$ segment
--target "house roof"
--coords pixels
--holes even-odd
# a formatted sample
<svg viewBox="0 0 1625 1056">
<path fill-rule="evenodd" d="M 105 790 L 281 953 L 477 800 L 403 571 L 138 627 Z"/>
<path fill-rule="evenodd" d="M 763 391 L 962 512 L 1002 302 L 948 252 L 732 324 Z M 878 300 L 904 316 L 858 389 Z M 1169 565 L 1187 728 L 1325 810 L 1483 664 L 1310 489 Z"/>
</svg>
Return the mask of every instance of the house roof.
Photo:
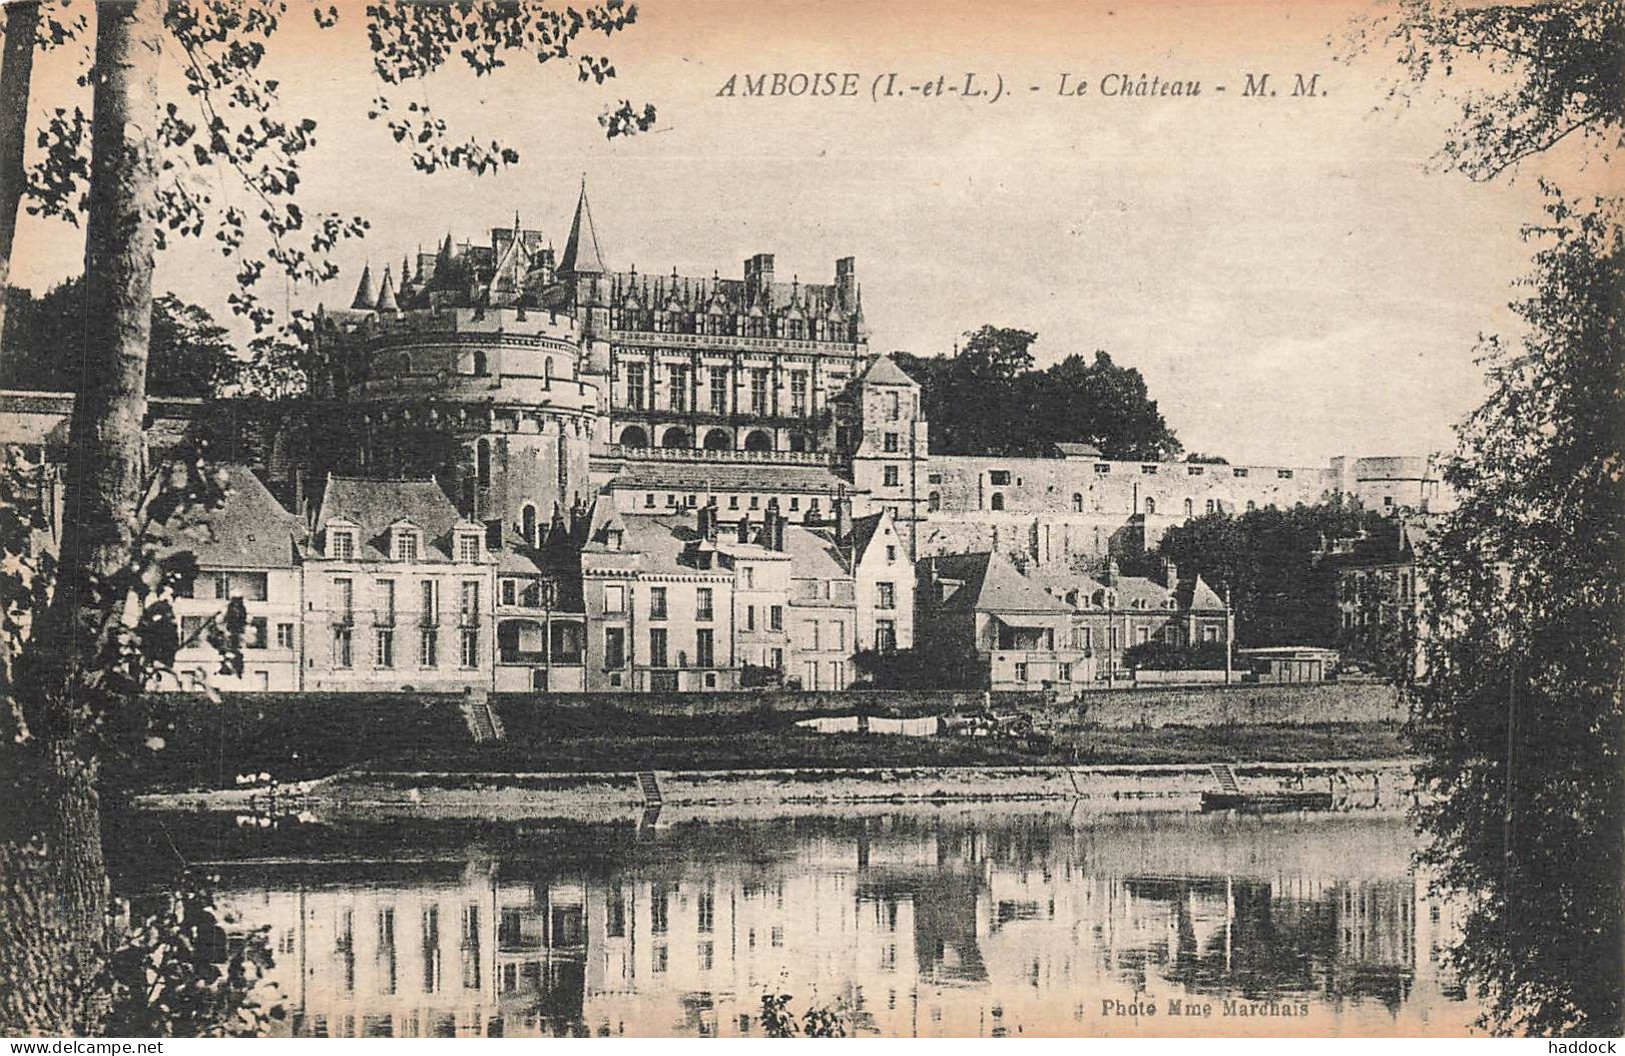
<svg viewBox="0 0 1625 1056">
<path fill-rule="evenodd" d="M 918 385 L 909 375 L 900 368 L 890 355 L 880 354 L 872 358 L 865 370 L 859 375 L 859 381 L 866 384 L 913 386 Z"/>
<path fill-rule="evenodd" d="M 324 489 L 317 522 L 317 531 L 325 530 L 329 522 L 343 520 L 359 524 L 361 537 L 357 557 L 364 559 L 388 558 L 388 528 L 405 519 L 422 529 L 425 547 L 452 558 L 451 530 L 463 521 L 455 507 L 435 480 L 378 480 L 330 476 Z"/>
<path fill-rule="evenodd" d="M 1188 611 L 1224 611 L 1226 607 L 1223 601 L 1198 573 L 1191 583 L 1189 597 L 1181 597 L 1182 607 Z"/>
<path fill-rule="evenodd" d="M 1173 593 L 1165 586 L 1146 577 L 1132 576 L 1117 576 L 1111 585 L 1117 592 L 1120 608 L 1164 609 Z"/>
<path fill-rule="evenodd" d="M 823 528 L 811 528 L 787 524 L 784 539 L 785 551 L 792 559 L 792 577 L 799 579 L 844 579 L 850 577 L 851 572 L 845 555 L 835 541 L 832 532 Z"/>
<path fill-rule="evenodd" d="M 666 516 L 635 517 L 625 524 L 622 551 L 612 551 L 596 539 L 582 552 L 583 568 L 616 569 L 658 574 L 717 574 L 714 562 L 715 545 L 702 541 L 696 525 L 688 517 Z"/>
<path fill-rule="evenodd" d="M 1045 613 L 1061 614 L 1071 612 L 1070 607 L 1050 596 L 1036 583 L 1022 575 L 1007 559 L 997 553 L 982 552 L 931 558 L 927 560 L 927 566 L 943 578 L 960 581 L 965 585 L 943 603 L 943 608 L 990 612 L 996 615 L 1000 612 Z"/>
<path fill-rule="evenodd" d="M 293 566 L 296 544 L 303 534 L 299 519 L 282 506 L 253 472 L 246 465 L 225 466 L 230 492 L 223 507 L 207 515 L 211 538 L 185 544 L 202 567 L 287 568 Z"/>
<path fill-rule="evenodd" d="M 861 561 L 881 527 L 883 520 L 890 516 L 889 510 L 883 509 L 879 512 L 859 518 L 854 518 L 852 522 L 852 546 L 857 559 Z"/>
</svg>

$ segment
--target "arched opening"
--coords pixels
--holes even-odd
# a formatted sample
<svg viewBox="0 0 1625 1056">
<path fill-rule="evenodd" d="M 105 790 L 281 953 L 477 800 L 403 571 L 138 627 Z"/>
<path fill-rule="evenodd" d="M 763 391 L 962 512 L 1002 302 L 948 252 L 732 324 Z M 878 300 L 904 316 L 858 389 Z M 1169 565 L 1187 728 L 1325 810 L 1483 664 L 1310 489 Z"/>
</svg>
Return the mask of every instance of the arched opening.
<svg viewBox="0 0 1625 1056">
<path fill-rule="evenodd" d="M 990 507 L 993 511 L 1003 511 L 1005 508 L 1004 496 L 1000 493 L 995 493 L 991 496 Z"/>
<path fill-rule="evenodd" d="M 940 492 L 936 491 L 931 491 L 928 495 L 928 512 L 936 512 L 940 510 L 941 504 L 941 499 Z"/>
<path fill-rule="evenodd" d="M 1145 513 L 1147 516 L 1156 514 L 1156 506 L 1154 498 L 1148 497 L 1145 500 Z"/>
<path fill-rule="evenodd" d="M 479 376 L 485 376 L 488 372 L 488 366 L 486 354 L 481 350 L 474 350 L 471 357 L 472 369 L 472 374 Z"/>
<path fill-rule="evenodd" d="M 476 444 L 476 479 L 479 486 L 484 487 L 489 486 L 491 474 L 491 454 L 489 440 L 481 438 Z"/>
<path fill-rule="evenodd" d="M 755 430 L 746 435 L 744 446 L 745 451 L 760 452 L 767 452 L 773 450 L 773 442 L 771 436 L 764 430 Z"/>
<path fill-rule="evenodd" d="M 497 631 L 498 657 L 502 663 L 545 663 L 547 659 L 545 631 L 544 625 L 536 621 L 527 619 L 512 619 L 499 621 Z"/>
<path fill-rule="evenodd" d="M 644 448 L 650 446 L 648 434 L 642 427 L 634 425 L 626 427 L 620 435 L 619 444 L 624 447 Z"/>
<path fill-rule="evenodd" d="M 550 386 L 553 375 L 553 358 L 549 356 L 544 358 L 544 382 Z"/>
<path fill-rule="evenodd" d="M 535 547 L 539 545 L 537 535 L 537 510 L 533 504 L 526 503 L 522 510 L 521 532 L 528 545 Z"/>
<path fill-rule="evenodd" d="M 1184 500 L 1184 515 L 1188 518 L 1193 516 L 1194 508 L 1193 500 L 1189 498 Z"/>
<path fill-rule="evenodd" d="M 704 436 L 703 446 L 705 450 L 730 450 L 732 446 L 732 438 L 726 430 L 720 429 L 711 429 Z"/>
<path fill-rule="evenodd" d="M 674 449 L 687 448 L 691 446 L 689 433 L 685 429 L 678 427 L 667 428 L 662 437 L 661 446 L 668 449 Z"/>
<path fill-rule="evenodd" d="M 1072 507 L 1074 512 L 1079 513 L 1083 512 L 1083 497 L 1081 493 L 1074 493 L 1072 497 Z"/>
<path fill-rule="evenodd" d="M 1256 503 L 1252 500 L 1248 500 L 1245 507 L 1246 511 L 1250 513 L 1256 511 Z"/>
</svg>

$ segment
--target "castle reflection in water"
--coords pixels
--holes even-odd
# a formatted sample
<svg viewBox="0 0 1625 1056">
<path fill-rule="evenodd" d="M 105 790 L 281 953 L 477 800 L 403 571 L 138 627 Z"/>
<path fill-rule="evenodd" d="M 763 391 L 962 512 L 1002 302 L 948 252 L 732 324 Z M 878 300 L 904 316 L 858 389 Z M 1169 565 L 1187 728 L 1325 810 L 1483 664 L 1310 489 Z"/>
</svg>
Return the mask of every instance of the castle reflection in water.
<svg viewBox="0 0 1625 1056">
<path fill-rule="evenodd" d="M 1092 818 L 979 812 L 676 826 L 652 832 L 609 826 L 480 838 L 451 854 L 419 855 L 407 833 L 394 851 L 365 866 L 316 859 L 293 869 L 230 871 L 223 894 L 249 925 L 269 925 L 278 986 L 294 1033 L 314 1036 L 747 1035 L 757 1031 L 761 995 L 766 991 L 794 994 L 793 1006 L 845 1001 L 860 1032 L 896 1036 L 1247 1031 L 1262 1033 L 1460 1033 L 1472 1016 L 1439 967 L 1451 923 L 1409 864 L 1413 837 L 1402 818 L 1243 818 L 1170 814 Z M 1228 1000 L 1308 1007 L 1308 1019 L 1264 1017 L 1228 1026 L 1165 1016 L 1174 998 L 1211 1002 L 1217 1018 Z M 1164 1006 L 1157 1018 L 1135 1020 L 1104 1015 L 1102 1002 L 1138 997 Z"/>
</svg>

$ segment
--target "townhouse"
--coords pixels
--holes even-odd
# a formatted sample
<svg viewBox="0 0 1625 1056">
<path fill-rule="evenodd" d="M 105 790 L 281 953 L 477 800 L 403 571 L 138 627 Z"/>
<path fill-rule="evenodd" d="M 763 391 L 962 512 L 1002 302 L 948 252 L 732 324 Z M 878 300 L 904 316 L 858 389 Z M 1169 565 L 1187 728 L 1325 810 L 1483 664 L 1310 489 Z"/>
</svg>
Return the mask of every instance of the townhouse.
<svg viewBox="0 0 1625 1056">
<path fill-rule="evenodd" d="M 301 555 L 304 586 L 303 627 L 303 688 L 313 690 L 392 690 L 453 691 L 491 687 L 493 603 L 497 557 L 487 548 L 485 526 L 464 519 L 434 480 L 370 480 L 333 476 L 326 481 L 311 539 Z"/>
</svg>

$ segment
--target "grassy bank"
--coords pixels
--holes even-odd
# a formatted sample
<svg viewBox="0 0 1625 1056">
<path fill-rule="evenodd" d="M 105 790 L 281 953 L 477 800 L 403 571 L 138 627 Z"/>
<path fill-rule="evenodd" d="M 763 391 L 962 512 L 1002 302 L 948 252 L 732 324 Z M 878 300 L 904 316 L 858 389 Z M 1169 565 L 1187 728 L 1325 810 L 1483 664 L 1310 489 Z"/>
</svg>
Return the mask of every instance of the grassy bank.
<svg viewBox="0 0 1625 1056">
<path fill-rule="evenodd" d="M 1343 724 L 1326 726 L 1169 728 L 1142 731 L 1086 729 L 1062 734 L 1051 751 L 1030 752 L 985 739 L 950 737 L 916 737 L 810 733 L 804 730 L 734 731 L 727 734 L 579 734 L 542 739 L 512 738 L 504 743 L 451 749 L 423 749 L 381 754 L 368 765 L 372 769 L 486 772 L 533 772 L 974 766 L 1023 766 L 1080 763 L 1110 764 L 1201 763 L 1216 761 L 1297 762 L 1398 757 L 1407 753 L 1396 728 L 1375 724 Z"/>
<path fill-rule="evenodd" d="M 165 733 L 166 749 L 128 771 L 128 786 L 154 789 L 231 788 L 237 774 L 266 772 L 285 782 L 358 769 L 470 772 L 597 772 L 610 771 L 1184 763 L 1221 761 L 1296 762 L 1397 757 L 1408 753 L 1397 726 L 1379 723 L 1229 725 L 1135 729 L 1060 726 L 1049 749 L 1034 752 L 994 739 L 813 733 L 795 726 L 795 716 L 771 711 L 702 718 L 534 705 L 501 708 L 508 740 L 475 746 L 453 698 L 423 699 L 406 705 L 396 696 L 356 697 L 342 701 L 272 705 L 255 701 L 170 702 Z"/>
</svg>

